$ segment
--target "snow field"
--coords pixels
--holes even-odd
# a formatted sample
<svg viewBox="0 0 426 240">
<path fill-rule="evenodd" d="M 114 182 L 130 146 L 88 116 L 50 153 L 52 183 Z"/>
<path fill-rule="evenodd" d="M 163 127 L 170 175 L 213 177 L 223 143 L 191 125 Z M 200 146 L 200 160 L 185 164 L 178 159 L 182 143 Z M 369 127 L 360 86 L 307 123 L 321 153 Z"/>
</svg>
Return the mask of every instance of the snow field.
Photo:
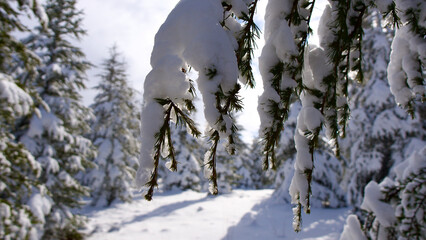
<svg viewBox="0 0 426 240">
<path fill-rule="evenodd" d="M 179 191 L 156 194 L 150 203 L 141 197 L 136 198 L 132 203 L 126 203 L 116 204 L 109 208 L 102 209 L 96 208 L 85 208 L 85 214 L 89 219 L 86 233 L 91 234 L 88 239 L 93 240 L 100 240 L 153 239 L 160 240 L 164 239 L 189 240 L 195 239 L 212 240 L 223 239 L 227 240 L 242 239 L 246 240 L 255 239 L 321 239 L 325 240 L 338 239 L 343 228 L 348 209 L 313 209 L 312 214 L 304 217 L 304 229 L 298 234 L 292 230 L 292 213 L 291 206 L 280 201 L 276 201 L 271 198 L 274 190 L 269 189 L 265 190 L 235 190 L 229 194 L 225 194 L 214 197 L 206 194 L 192 191 Z"/>
</svg>

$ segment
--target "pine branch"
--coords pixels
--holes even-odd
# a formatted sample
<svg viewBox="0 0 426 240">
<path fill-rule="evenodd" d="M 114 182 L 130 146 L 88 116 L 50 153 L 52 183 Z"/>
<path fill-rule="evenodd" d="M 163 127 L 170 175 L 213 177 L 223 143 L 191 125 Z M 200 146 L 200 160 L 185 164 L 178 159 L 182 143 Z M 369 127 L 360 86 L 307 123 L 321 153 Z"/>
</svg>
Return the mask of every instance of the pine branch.
<svg viewBox="0 0 426 240">
<path fill-rule="evenodd" d="M 297 193 L 297 202 L 296 207 L 293 208 L 293 228 L 295 232 L 299 232 L 301 231 L 302 219 L 302 207 L 300 201 L 300 195 L 301 194 Z"/>
<path fill-rule="evenodd" d="M 155 99 L 159 104 L 163 106 L 170 104 L 165 112 L 163 124 L 160 129 L 158 133 L 155 134 L 156 141 L 154 147 L 154 154 L 153 158 L 154 162 L 154 167 L 150 180 L 145 184 L 149 188 L 145 198 L 146 200 L 151 201 L 153 196 L 154 188 L 158 186 L 157 180 L 158 174 L 158 170 L 159 160 L 161 156 L 161 152 L 165 145 L 166 137 L 170 131 L 170 119 L 172 107 L 170 99 Z M 169 130 L 167 134 L 167 129 Z"/>
<path fill-rule="evenodd" d="M 296 64 L 293 61 L 294 66 L 287 69 L 287 70 L 295 81 L 299 84 L 296 90 L 296 93 L 300 94 L 305 87 L 303 83 L 301 74 L 303 69 L 304 64 L 305 50 L 308 45 L 308 38 L 312 31 L 310 27 L 310 23 L 315 4 L 315 0 L 310 1 L 302 0 L 300 7 L 301 8 L 308 10 L 309 13 L 307 19 L 300 15 L 299 10 L 299 0 L 294 0 L 292 9 L 290 15 L 286 17 L 289 27 L 293 25 L 297 27 L 300 25 L 302 21 L 306 22 L 307 29 L 299 30 L 295 37 L 295 41 L 299 52 L 298 56 L 294 56 Z"/>
<path fill-rule="evenodd" d="M 410 28 L 410 31 L 417 35 L 421 37 L 424 37 L 426 34 L 426 28 L 419 24 L 421 22 L 420 17 L 420 10 L 418 9 L 408 8 L 404 14 L 407 19 L 407 21 L 406 26 L 407 24 Z"/>
<path fill-rule="evenodd" d="M 311 30 L 309 26 L 314 7 L 315 1 L 304 1 L 294 0 L 292 6 L 291 13 L 285 17 L 290 27 L 293 26 L 297 27 L 301 25 L 302 21 L 306 22 L 307 29 L 298 30 L 294 38 L 298 51 L 298 55 L 292 56 L 292 60 L 288 62 L 279 62 L 271 68 L 270 72 L 272 73 L 271 85 L 280 97 L 280 103 L 276 103 L 272 101 L 269 102 L 269 109 L 268 113 L 273 117 L 273 121 L 269 128 L 264 129 L 263 147 L 264 156 L 263 167 L 265 170 L 269 168 L 270 164 L 272 169 L 276 169 L 276 163 L 275 148 L 278 144 L 280 138 L 281 132 L 284 128 L 284 122 L 288 119 L 289 110 L 293 94 L 298 96 L 306 86 L 304 86 L 302 79 L 302 73 L 306 47 L 308 42 L 307 40 Z M 291 88 L 281 89 L 282 79 L 283 74 L 286 74 L 296 81 L 297 85 L 296 89 Z M 308 14 L 307 18 L 300 15 L 299 8 L 300 7 L 308 10 Z"/>
<path fill-rule="evenodd" d="M 243 107 L 242 102 L 238 94 L 241 88 L 240 84 L 236 84 L 233 89 L 225 93 L 219 84 L 218 90 L 215 94 L 216 100 L 215 106 L 220 115 L 216 121 L 215 128 L 212 133 L 210 137 L 210 141 L 212 144 L 212 146 L 207 154 L 210 154 L 207 156 L 208 162 L 206 164 L 212 172 L 212 175 L 208 177 L 212 183 L 212 187 L 211 191 L 213 195 L 218 193 L 217 186 L 216 163 L 216 156 L 217 146 L 219 142 L 220 138 L 219 132 L 227 133 L 229 129 L 231 134 L 228 134 L 228 145 L 230 154 L 234 154 L 235 150 L 233 145 L 235 141 L 234 138 L 238 130 L 238 129 L 234 123 L 229 127 L 226 123 L 225 118 L 227 118 L 234 122 L 232 115 L 232 112 L 237 111 L 241 111 Z M 210 79 L 214 78 L 217 73 L 217 69 L 208 69 L 206 74 Z"/>
<path fill-rule="evenodd" d="M 219 143 L 220 137 L 219 132 L 216 130 L 212 130 L 209 138 L 209 142 L 213 144 L 212 145 L 209 151 L 207 152 L 208 156 L 206 156 L 207 161 L 205 163 L 204 167 L 208 166 L 208 168 L 211 172 L 209 179 L 211 185 L 209 189 L 210 191 L 213 195 L 217 195 L 218 193 L 217 174 L 216 165 L 216 161 L 217 147 Z"/>
<path fill-rule="evenodd" d="M 240 19 L 246 23 L 243 29 L 240 33 L 238 40 L 238 49 L 236 52 L 238 66 L 241 76 L 245 77 L 247 81 L 248 87 L 255 88 L 255 81 L 252 70 L 251 64 L 256 46 L 256 39 L 259 39 L 260 35 L 260 30 L 254 21 L 254 17 L 256 10 L 258 0 L 254 0 L 249 7 L 249 14 L 243 13 Z"/>
<path fill-rule="evenodd" d="M 383 13 L 383 19 L 385 19 L 387 23 L 387 27 L 388 26 L 392 25 L 393 28 L 399 28 L 401 21 L 398 15 L 398 10 L 394 1 L 392 1 L 392 2 L 388 7 L 387 11 Z"/>
<path fill-rule="evenodd" d="M 363 34 L 362 25 L 362 20 L 367 8 L 363 2 L 356 2 L 354 6 L 339 1 L 336 5 L 336 18 L 332 23 L 332 27 L 337 30 L 335 40 L 328 45 L 329 50 L 328 55 L 329 60 L 333 67 L 332 73 L 323 80 L 327 87 L 327 94 L 324 95 L 322 112 L 326 118 L 327 125 L 330 129 L 331 134 L 331 138 L 334 142 L 336 156 L 338 157 L 340 151 L 338 141 L 339 136 L 345 136 L 346 126 L 350 116 L 349 111 L 350 109 L 347 103 L 340 106 L 337 103 L 337 97 L 346 98 L 348 94 L 348 87 L 350 79 L 349 74 L 350 70 L 357 72 L 357 78 L 359 81 L 363 79 L 363 75 L 361 62 L 362 56 L 362 38 Z M 359 52 L 358 63 L 351 70 L 350 65 L 351 56 L 350 53 L 355 50 Z M 348 16 L 350 7 L 355 10 L 357 16 Z M 347 22 L 349 17 L 349 23 L 354 29 L 349 33 Z"/>
<path fill-rule="evenodd" d="M 265 155 L 263 163 L 263 170 L 268 170 L 270 165 L 272 169 L 276 170 L 276 163 L 275 148 L 278 144 L 280 140 L 281 133 L 284 128 L 284 122 L 287 120 L 290 108 L 291 99 L 293 91 L 290 87 L 285 90 L 280 92 L 280 96 L 283 101 L 285 105 L 280 104 L 273 101 L 270 101 L 269 107 L 270 111 L 268 113 L 273 117 L 273 121 L 270 128 L 265 129 L 263 141 L 263 152 Z"/>
<path fill-rule="evenodd" d="M 409 239 L 420 239 L 424 230 L 421 219 L 417 217 L 419 212 L 422 213 L 426 208 L 426 194 L 421 191 L 422 186 L 424 186 L 426 182 L 426 168 L 422 168 L 417 171 L 410 174 L 404 179 L 398 181 L 398 183 L 393 186 L 386 186 L 383 192 L 384 196 L 383 201 L 392 205 L 394 209 L 398 209 L 396 217 L 398 222 L 400 235 Z M 413 210 L 408 215 L 406 210 Z"/>
<path fill-rule="evenodd" d="M 149 181 L 145 184 L 148 188 L 148 191 L 144 198 L 149 201 L 152 199 L 154 188 L 158 186 L 157 180 L 158 176 L 158 166 L 160 157 L 162 152 L 164 148 L 168 148 L 168 154 L 165 159 L 170 159 L 171 163 L 169 168 L 173 171 L 177 171 L 177 162 L 175 156 L 175 151 L 172 143 L 170 126 L 171 122 L 171 115 L 174 113 L 176 116 L 176 126 L 185 124 L 189 129 L 193 136 L 199 137 L 201 134 L 196 127 L 192 119 L 186 114 L 171 100 L 168 98 L 166 99 L 155 99 L 159 104 L 166 108 L 164 112 L 164 119 L 163 124 L 160 129 L 155 135 L 154 154 L 153 158 L 154 162 L 154 168 Z"/>
</svg>

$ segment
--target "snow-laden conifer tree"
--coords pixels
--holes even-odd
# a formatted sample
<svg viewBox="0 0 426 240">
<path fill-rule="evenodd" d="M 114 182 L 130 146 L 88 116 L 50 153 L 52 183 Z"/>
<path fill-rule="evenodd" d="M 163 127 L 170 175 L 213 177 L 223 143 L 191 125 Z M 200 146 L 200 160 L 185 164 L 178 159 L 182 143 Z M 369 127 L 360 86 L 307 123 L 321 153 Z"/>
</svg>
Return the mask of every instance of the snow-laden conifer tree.
<svg viewBox="0 0 426 240">
<path fill-rule="evenodd" d="M 93 110 L 95 118 L 91 125 L 92 131 L 90 138 L 98 150 L 94 163 L 98 166 L 92 170 L 84 177 L 88 179 L 93 199 L 92 204 L 100 206 L 108 206 L 116 200 L 127 201 L 132 201 L 132 185 L 136 171 L 137 165 L 137 158 L 139 154 L 139 139 L 136 137 L 140 130 L 140 121 L 138 121 L 139 111 L 135 104 L 135 91 L 127 84 L 127 76 L 125 70 L 125 63 L 121 56 L 117 51 L 116 45 L 110 49 L 110 55 L 102 64 L 103 71 L 100 75 L 100 83 L 94 88 L 99 91 L 94 100 L 94 104 L 90 106 Z"/>
<path fill-rule="evenodd" d="M 233 166 L 235 167 L 235 172 L 237 180 L 234 184 L 236 188 L 253 189 L 263 188 L 267 186 L 267 182 L 263 182 L 265 179 L 262 165 L 259 159 L 261 159 L 259 155 L 258 149 L 255 149 L 257 145 L 253 142 L 250 147 L 248 144 L 244 143 L 240 149 L 236 149 L 237 152 L 235 156 L 228 156 L 234 160 Z"/>
<path fill-rule="evenodd" d="M 40 222 L 44 221 L 44 213 L 50 209 L 50 203 L 42 200 L 41 197 L 45 189 L 38 179 L 41 172 L 41 166 L 24 145 L 17 140 L 17 134 L 19 124 L 27 115 L 38 114 L 33 104 L 40 99 L 29 82 L 20 82 L 18 76 L 22 74 L 33 75 L 40 61 L 34 53 L 25 46 L 21 41 L 16 38 L 16 33 L 25 34 L 29 32 L 28 28 L 22 23 L 25 16 L 37 17 L 39 26 L 45 27 L 47 21 L 46 14 L 38 1 L 3 1 L 0 7 L 1 14 L 0 69 L 0 239 L 37 239 Z M 24 66 L 18 71 L 17 66 Z"/>
<path fill-rule="evenodd" d="M 244 167 L 243 171 L 249 173 L 249 178 L 243 173 L 239 174 L 243 177 L 238 181 L 242 184 L 241 187 L 258 189 L 271 188 L 273 187 L 274 180 L 277 172 L 270 169 L 266 171 L 263 170 L 263 166 L 262 161 L 263 157 L 262 152 L 262 146 L 261 141 L 259 137 L 255 137 L 251 145 L 247 149 L 243 150 L 243 155 L 241 159 L 241 163 Z"/>
<path fill-rule="evenodd" d="M 409 108 L 413 100 L 424 99 L 424 55 L 425 51 L 424 26 L 425 11 L 424 1 L 384 0 L 377 1 L 363 0 L 350 0 L 344 1 L 330 0 L 322 15 L 319 30 L 320 47 L 310 46 L 308 42 L 312 12 L 315 8 L 315 0 L 268 0 L 265 18 L 265 42 L 259 62 L 263 82 L 264 92 L 259 99 L 258 109 L 261 121 L 260 134 L 263 140 L 264 168 L 276 168 L 276 149 L 294 97 L 299 98 L 302 104 L 295 133 L 296 160 L 294 166 L 295 170 L 290 189 L 295 216 L 294 229 L 300 231 L 301 211 L 310 212 L 311 183 L 315 164 L 315 150 L 319 145 L 321 131 L 338 158 L 340 153 L 339 138 L 345 136 L 350 111 L 348 102 L 350 82 L 363 80 L 362 57 L 363 22 L 367 9 L 377 6 L 389 23 L 401 28 L 393 48 L 388 73 L 397 73 L 391 77 L 391 88 L 399 103 Z M 180 117 L 189 127 L 193 124 L 180 110 L 191 98 L 190 91 L 191 85 L 186 76 L 187 69 L 195 69 L 199 74 L 197 81 L 205 106 L 205 117 L 211 129 L 209 133 L 211 147 L 206 154 L 206 164 L 212 184 L 210 189 L 213 194 L 217 193 L 216 151 L 220 140 L 227 137 L 230 153 L 234 152 L 233 146 L 236 129 L 231 112 L 242 108 L 238 96 L 240 88 L 236 79 L 253 86 L 250 64 L 257 28 L 253 21 L 258 0 L 181 0 L 158 31 L 151 59 L 152 70 L 146 78 L 142 116 L 142 144 L 138 183 L 148 185 L 147 199 L 151 200 L 157 177 L 158 159 L 162 148 L 174 148 L 164 144 L 172 114 Z M 408 47 L 413 54 L 408 57 L 403 57 Z M 402 9 L 400 18 L 397 9 Z"/>
<path fill-rule="evenodd" d="M 413 152 L 408 158 L 398 164 L 392 169 L 392 173 L 390 178 L 386 178 L 379 184 L 373 180 L 365 188 L 365 195 L 360 208 L 364 210 L 365 216 L 362 227 L 356 215 L 350 215 L 347 220 L 345 227 L 340 239 L 342 240 L 357 239 L 371 239 L 375 240 L 384 239 L 424 239 L 426 232 L 425 223 L 426 200 L 426 148 L 423 144 L 423 148 Z"/>
<path fill-rule="evenodd" d="M 235 151 L 235 155 L 224 154 L 225 159 L 224 164 L 229 166 L 226 168 L 232 168 L 230 173 L 234 175 L 232 178 L 231 185 L 234 188 L 242 188 L 251 189 L 256 188 L 255 185 L 261 186 L 262 172 L 262 166 L 255 156 L 258 152 L 253 152 L 249 145 L 243 141 L 241 134 L 240 135 L 238 131 L 234 139 Z M 236 124 L 239 131 L 243 130 L 243 126 Z"/>
<path fill-rule="evenodd" d="M 2 3 L 1 8 L 2 12 L 1 19 L 2 29 L 0 30 L 2 35 L 0 45 L 0 53 L 1 57 L 0 62 L 0 68 L 2 73 L 12 75 L 16 75 L 16 61 L 20 61 L 22 65 L 24 65 L 26 71 L 29 72 L 37 65 L 37 57 L 29 49 L 25 47 L 24 43 L 16 38 L 16 33 L 27 33 L 30 31 L 26 25 L 21 21 L 27 16 L 32 17 L 36 16 L 38 20 L 38 24 L 45 28 L 48 21 L 45 11 L 38 0 L 28 1 L 11 0 Z"/>
<path fill-rule="evenodd" d="M 171 140 L 175 148 L 175 158 L 177 162 L 177 171 L 170 171 L 171 162 L 162 158 L 163 160 L 159 167 L 159 177 L 160 187 L 164 190 L 180 189 L 182 190 L 191 189 L 197 191 L 201 190 L 204 182 L 202 178 L 201 164 L 202 162 L 202 154 L 204 147 L 203 142 L 197 142 L 196 139 L 189 135 L 184 127 L 180 126 L 176 128 L 172 127 Z"/>
<path fill-rule="evenodd" d="M 230 156 L 223 144 L 219 144 L 222 142 L 219 142 L 216 151 L 216 158 L 217 160 L 216 165 L 216 169 L 217 187 L 218 193 L 229 193 L 232 191 L 233 187 L 238 185 L 238 181 L 241 176 L 237 174 L 237 170 L 238 162 L 241 161 L 238 157 Z M 204 172 L 206 178 L 210 177 L 209 176 L 210 172 L 208 170 Z M 209 187 L 206 186 L 205 189 L 210 191 Z M 206 162 L 206 160 L 203 161 Z"/>
<path fill-rule="evenodd" d="M 43 102 L 37 103 L 38 114 L 34 114 L 19 123 L 20 132 L 19 139 L 29 150 L 42 167 L 40 181 L 46 186 L 51 205 L 50 211 L 48 211 L 43 222 L 43 239 L 80 238 L 81 236 L 77 229 L 82 223 L 82 218 L 70 211 L 74 208 L 81 206 L 81 197 L 89 194 L 88 188 L 82 186 L 75 176 L 91 165 L 89 161 L 94 153 L 91 141 L 83 136 L 91 131 L 87 121 L 93 116 L 91 110 L 83 105 L 79 91 L 84 88 L 85 72 L 90 66 L 80 49 L 72 44 L 72 39 L 79 39 L 85 32 L 81 27 L 81 12 L 77 9 L 75 0 L 65 0 L 51 1 L 45 1 L 45 10 L 49 20 L 47 29 L 38 28 L 36 33 L 27 38 L 25 42 L 29 48 L 36 52 L 41 61 L 41 65 L 37 69 L 37 74 L 35 80 L 31 82 Z M 21 81 L 26 82 L 30 81 L 27 75 L 22 75 Z"/>
<path fill-rule="evenodd" d="M 366 27 L 363 39 L 363 60 L 365 78 L 364 82 L 354 85 L 352 90 L 354 93 L 351 104 L 351 119 L 347 128 L 347 138 L 342 141 L 342 147 L 345 157 L 348 161 L 343 185 L 347 192 L 349 203 L 357 209 L 361 205 L 364 195 L 364 187 L 372 180 L 379 182 L 389 176 L 393 167 L 409 157 L 413 151 L 419 150 L 419 146 L 424 145 L 425 131 L 421 111 L 425 111 L 423 106 L 412 104 L 410 112 L 417 117 L 413 119 L 397 106 L 389 88 L 386 71 L 389 62 L 391 33 L 388 29 L 382 29 L 382 19 L 377 10 L 372 10 L 365 22 Z M 365 86 L 360 87 L 361 83 Z"/>
<path fill-rule="evenodd" d="M 29 238 L 33 239 L 37 239 L 37 233 L 35 227 L 37 222 L 43 219 L 38 219 L 39 215 L 33 210 L 40 209 L 37 207 L 31 210 L 31 201 L 27 201 L 31 198 L 33 192 L 37 192 L 37 188 L 42 188 L 38 180 L 41 170 L 40 164 L 36 161 L 32 155 L 22 144 L 17 142 L 12 132 L 17 119 L 31 113 L 34 106 L 31 96 L 21 88 L 17 86 L 10 76 L 0 73 L 0 159 L 0 239 L 25 239 Z"/>
</svg>

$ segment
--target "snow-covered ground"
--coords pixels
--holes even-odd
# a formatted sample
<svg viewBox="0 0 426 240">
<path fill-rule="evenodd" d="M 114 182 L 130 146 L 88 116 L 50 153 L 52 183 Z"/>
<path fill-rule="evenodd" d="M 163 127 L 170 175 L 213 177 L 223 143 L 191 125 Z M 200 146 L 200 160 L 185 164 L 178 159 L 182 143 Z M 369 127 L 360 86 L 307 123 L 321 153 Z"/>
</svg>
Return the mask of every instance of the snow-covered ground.
<svg viewBox="0 0 426 240">
<path fill-rule="evenodd" d="M 85 214 L 89 219 L 87 231 L 90 240 L 141 239 L 152 239 L 159 240 L 163 239 L 186 240 L 198 239 L 209 240 L 226 239 L 224 240 L 242 239 L 246 240 L 255 239 L 267 240 L 271 239 L 320 239 L 324 240 L 339 239 L 349 209 L 312 209 L 312 214 L 303 216 L 303 230 L 299 234 L 292 231 L 292 210 L 289 204 L 280 203 L 272 198 L 272 190 L 267 190 L 235 190 L 231 193 L 217 196 L 209 196 L 205 193 L 201 193 L 190 191 L 161 193 L 154 195 L 153 201 L 148 202 L 141 197 L 136 198 L 132 203 L 126 203 L 116 204 L 109 208 L 102 209 L 96 208 L 88 208 L 84 209 Z"/>
</svg>

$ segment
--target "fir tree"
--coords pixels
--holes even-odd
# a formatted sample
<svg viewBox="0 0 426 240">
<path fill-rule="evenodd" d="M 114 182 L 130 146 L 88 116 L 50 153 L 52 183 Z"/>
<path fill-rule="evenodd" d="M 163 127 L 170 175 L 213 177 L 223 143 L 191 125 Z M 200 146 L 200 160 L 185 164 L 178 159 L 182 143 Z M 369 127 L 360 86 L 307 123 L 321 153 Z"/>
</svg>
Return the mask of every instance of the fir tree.
<svg viewBox="0 0 426 240">
<path fill-rule="evenodd" d="M 262 177 L 263 173 L 262 172 L 262 167 L 257 160 L 256 154 L 252 149 L 245 145 L 243 149 L 237 149 L 236 155 L 232 157 L 234 162 L 233 164 L 235 167 L 235 172 L 237 180 L 234 184 L 234 187 L 248 189 L 263 188 Z"/>
<path fill-rule="evenodd" d="M 263 159 L 262 150 L 262 146 L 261 141 L 259 137 L 255 137 L 252 143 L 249 148 L 243 151 L 242 163 L 245 167 L 244 169 L 250 173 L 248 178 L 245 174 L 241 174 L 243 177 L 239 182 L 243 181 L 241 186 L 247 188 L 261 189 L 266 188 L 272 188 L 274 185 L 274 180 L 277 172 L 270 169 L 266 171 L 263 170 L 262 157 Z"/>
<path fill-rule="evenodd" d="M 238 188 L 252 189 L 259 188 L 264 188 L 267 183 L 264 182 L 266 178 L 262 170 L 262 166 L 258 160 L 259 149 L 254 149 L 257 147 L 256 140 L 254 140 L 252 145 L 250 146 L 242 140 L 242 136 L 237 132 L 235 139 L 235 154 L 232 156 L 228 155 L 227 157 L 233 162 L 231 166 L 235 169 L 234 174 L 234 179 L 233 187 Z M 243 126 L 237 125 L 239 131 L 243 130 Z"/>
<path fill-rule="evenodd" d="M 38 235 L 38 225 L 44 221 L 43 209 L 49 209 L 49 202 L 37 201 L 44 192 L 44 187 L 39 180 L 41 167 L 34 157 L 23 144 L 18 141 L 16 137 L 17 123 L 27 116 L 38 112 L 34 109 L 34 101 L 39 99 L 37 94 L 29 83 L 21 83 L 17 77 L 20 73 L 33 74 L 40 61 L 34 53 L 15 37 L 15 33 L 28 33 L 29 29 L 22 22 L 23 16 L 37 16 L 39 25 L 44 28 L 47 21 L 44 10 L 38 1 L 3 1 L 0 7 L 1 12 L 0 17 L 1 26 L 0 31 L 0 239 L 36 239 Z M 18 63 L 24 66 L 21 72 L 15 71 Z"/>
<path fill-rule="evenodd" d="M 97 166 L 86 176 L 89 180 L 93 199 L 92 204 L 96 205 L 107 206 L 117 200 L 125 201 L 127 202 L 132 200 L 132 184 L 137 166 L 137 157 L 139 154 L 139 141 L 135 136 L 139 135 L 140 123 L 138 120 L 138 113 L 134 98 L 136 92 L 127 84 L 127 76 L 125 72 L 125 63 L 121 56 L 117 51 L 116 45 L 110 49 L 110 57 L 103 62 L 103 72 L 100 76 L 101 80 L 98 86 L 95 87 L 99 92 L 92 107 L 95 117 L 95 119 L 91 125 L 92 129 L 91 139 L 98 150 L 98 154 L 94 161 Z"/>
<path fill-rule="evenodd" d="M 364 57 L 366 81 L 364 88 L 354 89 L 354 96 L 352 118 L 348 127 L 348 138 L 344 142 L 346 155 L 349 160 L 344 184 L 347 189 L 348 200 L 354 208 L 355 215 L 349 216 L 341 239 L 350 239 L 356 233 L 360 233 L 369 239 L 420 239 L 425 230 L 419 220 L 425 217 L 417 211 L 424 211 L 425 207 L 423 202 L 424 194 L 419 186 L 424 184 L 424 157 L 420 156 L 424 152 L 425 138 L 425 120 L 422 114 L 424 106 L 411 103 L 409 112 L 417 118 L 412 119 L 396 106 L 395 101 L 390 92 L 386 74 L 386 67 L 389 63 L 390 39 L 391 31 L 384 31 L 381 27 L 381 17 L 374 9 L 366 20 L 367 27 L 364 38 Z M 361 227 L 358 218 L 362 221 Z"/>
<path fill-rule="evenodd" d="M 1 58 L 0 63 L 0 68 L 2 73 L 6 73 L 12 75 L 16 74 L 14 67 L 16 60 L 21 61 L 25 68 L 26 72 L 30 72 L 34 70 L 35 66 L 38 64 L 38 60 L 34 53 L 27 48 L 24 43 L 16 38 L 15 33 L 27 33 L 30 31 L 26 25 L 22 21 L 23 17 L 28 16 L 36 16 L 41 28 L 46 27 L 47 22 L 48 20 L 45 12 L 39 1 L 36 0 L 32 1 L 24 1 L 12 0 L 6 2 L 6 1 L 1 4 L 2 14 L 0 15 L 1 29 L 0 54 Z"/>
<path fill-rule="evenodd" d="M 232 191 L 233 187 L 238 185 L 238 182 L 241 176 L 237 175 L 237 167 L 239 164 L 235 161 L 242 161 L 234 156 L 230 156 L 226 148 L 220 141 L 215 152 L 215 173 L 217 181 L 216 189 L 218 192 L 216 194 L 223 193 L 229 193 Z M 215 185 L 206 183 L 204 189 L 209 191 L 209 195 L 210 194 L 216 195 L 215 194 L 212 187 Z M 204 175 L 208 180 L 211 173 L 209 169 L 205 169 Z M 204 163 L 206 164 L 206 158 Z"/>
<path fill-rule="evenodd" d="M 36 228 L 35 227 L 38 222 L 44 220 L 32 212 L 30 199 L 33 193 L 42 188 L 38 180 L 41 170 L 40 164 L 36 161 L 31 153 L 20 143 L 16 142 L 15 136 L 12 133 L 15 120 L 30 114 L 33 107 L 33 102 L 31 96 L 22 89 L 17 86 L 10 76 L 0 73 L 0 97 L 1 101 L 0 106 L 0 202 L 0 239 L 22 239 L 33 238 L 37 236 Z M 34 206 L 35 211 L 38 206 Z"/>
<path fill-rule="evenodd" d="M 85 87 L 84 82 L 86 78 L 85 72 L 91 65 L 84 59 L 84 55 L 79 48 L 73 45 L 70 40 L 74 38 L 78 40 L 85 32 L 81 27 L 81 12 L 75 8 L 76 2 L 72 0 L 62 0 L 58 1 L 46 1 L 45 10 L 50 21 L 46 29 L 38 28 L 38 32 L 26 39 L 26 44 L 41 58 L 41 65 L 37 69 L 37 75 L 32 84 L 43 101 L 36 106 L 40 114 L 34 114 L 20 123 L 19 127 L 21 131 L 19 139 L 31 152 L 42 167 L 40 180 L 47 188 L 49 198 L 51 202 L 51 207 L 45 218 L 43 239 L 50 239 L 71 238 L 78 239 L 82 237 L 77 228 L 83 224 L 82 218 L 70 211 L 74 208 L 81 206 L 81 196 L 88 196 L 88 188 L 82 186 L 75 176 L 93 164 L 88 161 L 94 153 L 91 141 L 83 136 L 91 131 L 87 122 L 92 115 L 91 110 L 82 104 L 79 91 Z M 28 76 L 23 74 L 21 81 L 28 82 Z"/>
<path fill-rule="evenodd" d="M 424 147 L 414 152 L 409 157 L 397 165 L 392 169 L 393 177 L 384 179 L 380 184 L 372 180 L 365 188 L 365 194 L 361 207 L 363 220 L 361 225 L 356 215 L 350 215 L 341 237 L 342 240 L 351 239 L 383 239 L 423 239 L 426 233 L 426 229 L 424 225 L 426 205 L 425 201 L 426 197 L 425 191 L 426 177 L 426 162 L 425 160 L 426 148 Z"/>
<path fill-rule="evenodd" d="M 412 106 L 412 113 L 418 117 L 412 120 L 402 109 L 397 106 L 391 94 L 387 80 L 386 68 L 389 62 L 390 48 L 390 39 L 392 31 L 384 31 L 382 27 L 382 18 L 376 9 L 370 13 L 364 22 L 366 26 L 363 41 L 364 71 L 365 79 L 361 88 L 357 84 L 353 86 L 353 95 L 351 119 L 347 128 L 347 138 L 342 141 L 344 156 L 348 159 L 347 168 L 343 184 L 347 191 L 349 204 L 358 209 L 363 200 L 365 186 L 372 180 L 380 182 L 386 177 L 390 176 L 390 170 L 409 156 L 413 150 L 418 150 L 425 138 L 422 124 L 421 107 Z"/>
</svg>

